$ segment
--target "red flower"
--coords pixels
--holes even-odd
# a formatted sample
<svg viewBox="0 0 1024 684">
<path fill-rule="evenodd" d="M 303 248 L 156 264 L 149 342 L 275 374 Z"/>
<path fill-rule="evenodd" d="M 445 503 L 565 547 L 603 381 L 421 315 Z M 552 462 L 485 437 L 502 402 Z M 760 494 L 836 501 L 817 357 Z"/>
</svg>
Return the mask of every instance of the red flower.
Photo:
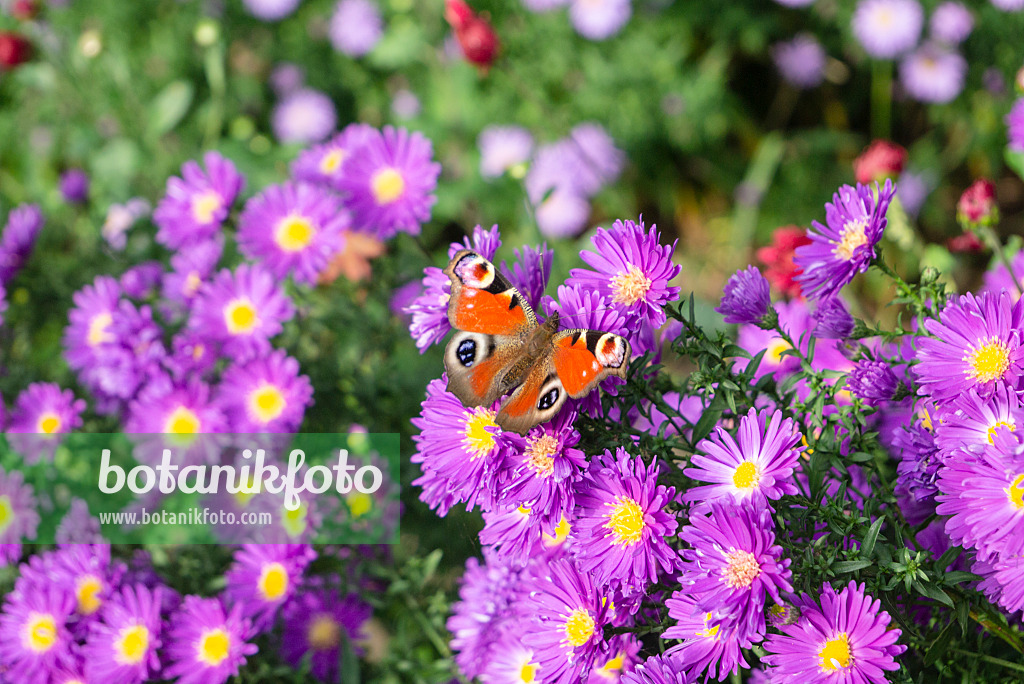
<svg viewBox="0 0 1024 684">
<path fill-rule="evenodd" d="M 493 62 L 500 47 L 498 39 L 491 25 L 479 16 L 462 0 L 446 0 L 446 8 L 445 15 L 446 19 L 453 28 L 457 39 L 465 57 L 471 62 L 483 67 L 489 67 Z"/>
<path fill-rule="evenodd" d="M 947 247 L 951 253 L 957 253 L 980 252 L 984 250 L 984 245 L 974 232 L 968 231 L 947 240 Z"/>
<path fill-rule="evenodd" d="M 865 184 L 882 181 L 888 178 L 896 178 L 902 171 L 907 159 L 907 152 L 903 147 L 884 140 L 875 140 L 853 163 L 857 183 Z"/>
<path fill-rule="evenodd" d="M 19 20 L 29 20 L 33 18 L 37 15 L 39 8 L 37 0 L 15 0 L 11 5 L 10 13 L 13 17 Z"/>
<path fill-rule="evenodd" d="M 17 33 L 6 31 L 0 31 L 0 71 L 11 69 L 29 60 L 31 52 L 31 45 L 24 37 Z"/>
<path fill-rule="evenodd" d="M 797 226 L 793 225 L 778 228 L 773 234 L 771 245 L 758 249 L 756 253 L 757 258 L 767 267 L 764 274 L 766 278 L 777 291 L 786 296 L 797 297 L 801 295 L 800 285 L 795 279 L 802 271 L 795 266 L 793 259 L 796 248 L 811 243 L 804 229 Z"/>
<path fill-rule="evenodd" d="M 998 221 L 998 209 L 995 196 L 995 187 L 992 182 L 983 178 L 975 181 L 961 196 L 957 205 L 957 219 L 966 230 L 984 225 L 992 225 Z"/>
</svg>

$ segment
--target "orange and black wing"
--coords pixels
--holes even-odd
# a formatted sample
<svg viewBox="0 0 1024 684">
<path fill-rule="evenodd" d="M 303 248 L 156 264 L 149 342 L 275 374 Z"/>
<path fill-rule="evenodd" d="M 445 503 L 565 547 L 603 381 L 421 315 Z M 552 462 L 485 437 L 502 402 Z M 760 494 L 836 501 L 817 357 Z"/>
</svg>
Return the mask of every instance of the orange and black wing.
<svg viewBox="0 0 1024 684">
<path fill-rule="evenodd" d="M 451 293 L 448 310 L 448 319 L 453 328 L 468 332 L 491 335 L 524 336 L 537 326 L 536 316 L 526 300 L 496 268 L 492 263 L 481 255 L 471 250 L 462 250 L 456 253 L 444 271 L 451 281 Z"/>
<path fill-rule="evenodd" d="M 553 350 L 551 358 L 553 368 L 568 395 L 573 398 L 580 398 L 596 387 L 599 382 L 613 374 L 624 379 L 631 355 L 630 343 L 619 335 L 598 331 L 577 329 L 559 332 L 552 339 Z"/>
</svg>

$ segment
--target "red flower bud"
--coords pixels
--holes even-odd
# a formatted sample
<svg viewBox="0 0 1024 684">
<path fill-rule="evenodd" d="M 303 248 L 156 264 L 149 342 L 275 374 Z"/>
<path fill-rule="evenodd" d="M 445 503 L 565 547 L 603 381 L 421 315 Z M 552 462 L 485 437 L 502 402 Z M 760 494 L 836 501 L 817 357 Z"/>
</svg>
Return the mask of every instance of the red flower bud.
<svg viewBox="0 0 1024 684">
<path fill-rule="evenodd" d="M 17 33 L 6 31 L 0 31 L 0 71 L 12 69 L 25 62 L 29 59 L 31 52 L 31 45 L 24 37 Z"/>
<path fill-rule="evenodd" d="M 947 240 L 947 246 L 950 252 L 957 253 L 980 252 L 984 250 L 984 245 L 974 232 L 968 231 Z"/>
<path fill-rule="evenodd" d="M 497 36 L 489 23 L 474 13 L 472 9 L 462 0 L 446 0 L 445 18 L 453 28 L 458 42 L 467 60 L 482 67 L 489 67 L 493 62 L 499 50 L 499 42 Z"/>
<path fill-rule="evenodd" d="M 39 8 L 37 0 L 15 0 L 11 5 L 10 13 L 13 17 L 20 20 L 29 20 L 33 18 L 37 15 Z"/>
<path fill-rule="evenodd" d="M 856 181 L 863 184 L 882 181 L 888 178 L 896 178 L 902 171 L 907 159 L 907 152 L 903 147 L 884 140 L 875 140 L 853 163 Z"/>
<path fill-rule="evenodd" d="M 797 226 L 785 226 L 779 228 L 773 233 L 771 245 L 758 249 L 756 253 L 757 258 L 767 267 L 764 273 L 766 278 L 781 294 L 792 297 L 800 296 L 801 292 L 800 284 L 794 278 L 802 272 L 796 267 L 793 261 L 794 254 L 797 247 L 811 243 L 806 230 Z"/>
<path fill-rule="evenodd" d="M 983 178 L 975 181 L 961 196 L 957 205 L 957 218 L 966 231 L 981 226 L 989 226 L 998 222 L 998 209 L 995 196 L 995 188 L 992 182 Z"/>
</svg>

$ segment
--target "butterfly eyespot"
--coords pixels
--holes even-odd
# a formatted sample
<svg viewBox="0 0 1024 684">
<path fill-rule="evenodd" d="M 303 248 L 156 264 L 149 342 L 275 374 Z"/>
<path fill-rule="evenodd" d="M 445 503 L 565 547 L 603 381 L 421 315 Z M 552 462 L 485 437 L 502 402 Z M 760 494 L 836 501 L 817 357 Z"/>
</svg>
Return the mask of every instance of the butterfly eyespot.
<svg viewBox="0 0 1024 684">
<path fill-rule="evenodd" d="M 466 339 L 461 342 L 458 347 L 456 353 L 458 359 L 461 364 L 467 368 L 472 366 L 475 362 L 477 345 L 475 341 L 471 339 Z"/>
<path fill-rule="evenodd" d="M 537 406 L 538 410 L 545 410 L 551 408 L 557 400 L 559 396 L 559 391 L 557 387 L 554 387 L 542 396 Z"/>
</svg>

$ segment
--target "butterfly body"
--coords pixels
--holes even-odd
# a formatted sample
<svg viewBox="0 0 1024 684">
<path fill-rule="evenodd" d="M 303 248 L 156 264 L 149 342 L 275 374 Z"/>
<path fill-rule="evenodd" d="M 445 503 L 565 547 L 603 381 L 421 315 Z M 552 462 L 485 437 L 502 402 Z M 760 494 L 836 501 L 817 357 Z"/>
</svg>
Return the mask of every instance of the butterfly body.
<svg viewBox="0 0 1024 684">
<path fill-rule="evenodd" d="M 609 375 L 624 377 L 631 356 L 628 340 L 611 333 L 581 329 L 559 331 L 559 316 L 553 315 L 541 324 L 525 299 L 487 259 L 472 250 L 462 250 L 455 254 L 444 273 L 449 276 L 452 286 L 447 318 L 456 332 L 446 348 L 444 357 L 449 389 L 466 407 L 487 406 L 508 395 L 499 408 L 496 421 L 501 428 L 523 434 L 535 425 L 553 418 L 568 397 L 578 398 L 587 394 Z"/>
</svg>

